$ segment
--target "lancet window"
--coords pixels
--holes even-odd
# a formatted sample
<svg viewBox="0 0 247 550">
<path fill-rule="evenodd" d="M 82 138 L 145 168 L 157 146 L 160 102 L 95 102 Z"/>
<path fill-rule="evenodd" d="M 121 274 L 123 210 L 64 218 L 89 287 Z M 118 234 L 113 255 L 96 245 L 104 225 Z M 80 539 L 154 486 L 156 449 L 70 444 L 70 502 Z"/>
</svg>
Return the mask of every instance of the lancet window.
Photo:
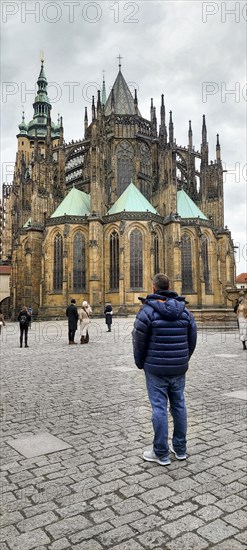
<svg viewBox="0 0 247 550">
<path fill-rule="evenodd" d="M 205 292 L 210 294 L 211 290 L 210 272 L 209 265 L 208 244 L 208 241 L 206 237 L 207 236 L 203 236 L 201 246 L 202 257 L 203 269 L 203 273 L 205 284 Z"/>
<path fill-rule="evenodd" d="M 133 178 L 134 174 L 134 161 L 133 150 L 130 144 L 124 141 L 118 146 L 117 153 L 117 186 L 118 196 L 120 196 L 127 187 Z"/>
<path fill-rule="evenodd" d="M 159 241 L 158 236 L 156 233 L 154 236 L 154 274 L 156 274 L 160 272 L 160 267 L 159 250 Z"/>
<path fill-rule="evenodd" d="M 183 235 L 181 239 L 181 243 L 182 243 L 181 247 L 182 263 L 182 293 L 188 293 L 193 292 L 193 283 L 192 260 L 192 249 L 191 240 L 188 235 Z"/>
<path fill-rule="evenodd" d="M 86 286 L 86 265 L 85 242 L 85 237 L 81 232 L 77 232 L 74 237 L 73 246 L 73 290 L 80 292 L 81 290 L 85 290 Z"/>
<path fill-rule="evenodd" d="M 151 174 L 151 156 L 149 147 L 145 144 L 141 144 L 140 149 L 140 172 L 145 175 L 150 176 Z"/>
<path fill-rule="evenodd" d="M 119 237 L 118 232 L 114 230 L 111 234 L 110 237 L 110 289 L 113 290 L 118 290 L 119 286 Z"/>
<path fill-rule="evenodd" d="M 62 290 L 63 280 L 63 239 L 62 235 L 58 233 L 55 237 L 54 240 L 54 256 L 53 277 L 53 287 L 54 291 L 60 291 Z"/>
<path fill-rule="evenodd" d="M 130 237 L 130 287 L 134 289 L 139 289 L 143 287 L 143 240 L 141 232 L 137 228 L 131 232 Z"/>
</svg>

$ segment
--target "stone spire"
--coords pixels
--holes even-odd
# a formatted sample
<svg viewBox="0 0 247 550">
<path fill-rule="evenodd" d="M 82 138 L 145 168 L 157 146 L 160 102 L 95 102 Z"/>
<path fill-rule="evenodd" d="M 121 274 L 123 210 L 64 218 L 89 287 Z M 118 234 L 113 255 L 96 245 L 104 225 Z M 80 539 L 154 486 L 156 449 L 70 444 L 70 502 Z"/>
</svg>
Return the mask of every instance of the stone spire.
<svg viewBox="0 0 247 550">
<path fill-rule="evenodd" d="M 153 98 L 151 98 L 150 116 L 151 122 L 151 132 L 153 137 L 156 137 L 157 135 L 157 124 L 156 109 L 153 104 Z"/>
<path fill-rule="evenodd" d="M 88 126 L 88 116 L 87 107 L 85 107 L 84 122 L 84 138 L 86 133 Z"/>
<path fill-rule="evenodd" d="M 169 143 L 172 145 L 174 142 L 174 126 L 172 116 L 172 111 L 170 111 L 169 126 Z"/>
<path fill-rule="evenodd" d="M 216 160 L 219 165 L 221 162 L 221 151 L 219 139 L 219 134 L 217 134 L 216 139 L 217 137 L 216 142 Z"/>
<path fill-rule="evenodd" d="M 160 117 L 161 123 L 160 122 L 159 138 L 162 143 L 165 144 L 167 143 L 167 132 L 165 116 L 165 109 L 164 98 L 164 94 L 162 94 L 161 97 Z"/>
<path fill-rule="evenodd" d="M 201 153 L 202 159 L 201 159 L 203 164 L 208 164 L 208 152 L 207 133 L 206 122 L 205 115 L 203 115 L 202 130 L 202 134 Z"/>
<path fill-rule="evenodd" d="M 99 89 L 97 92 L 97 114 L 98 116 L 101 111 L 101 94 Z"/>
<path fill-rule="evenodd" d="M 60 136 L 59 144 L 62 145 L 63 145 L 64 137 L 63 121 L 63 117 L 61 115 L 60 118 L 60 126 L 59 130 L 60 134 L 59 138 Z"/>
<path fill-rule="evenodd" d="M 157 122 L 156 111 L 156 107 L 154 107 L 153 125 L 153 128 L 154 136 L 157 137 Z"/>
<path fill-rule="evenodd" d="M 189 120 L 189 130 L 188 132 L 189 150 L 192 150 L 193 148 L 193 134 L 191 124 L 191 120 Z"/>
<path fill-rule="evenodd" d="M 137 93 L 137 89 L 135 89 L 134 103 L 135 109 L 135 114 L 139 115 L 138 114 L 138 100 Z"/>
<path fill-rule="evenodd" d="M 105 76 L 105 71 L 103 71 L 103 76 L 102 93 L 102 106 L 105 107 L 106 101 L 106 93 Z"/>
<path fill-rule="evenodd" d="M 207 133 L 206 122 L 205 115 L 203 115 L 202 132 L 202 144 L 207 144 Z"/>
<path fill-rule="evenodd" d="M 150 119 L 152 123 L 153 117 L 153 113 L 154 109 L 153 102 L 153 98 L 151 98 L 150 114 Z"/>
<path fill-rule="evenodd" d="M 92 121 L 96 119 L 96 112 L 95 105 L 94 96 L 92 96 Z"/>
</svg>

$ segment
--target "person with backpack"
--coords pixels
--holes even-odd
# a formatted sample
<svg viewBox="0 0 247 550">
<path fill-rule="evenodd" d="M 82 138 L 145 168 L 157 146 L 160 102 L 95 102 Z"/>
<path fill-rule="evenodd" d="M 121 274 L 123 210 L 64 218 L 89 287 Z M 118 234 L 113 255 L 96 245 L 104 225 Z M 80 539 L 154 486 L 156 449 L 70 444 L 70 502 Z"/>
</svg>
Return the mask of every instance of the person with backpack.
<svg viewBox="0 0 247 550">
<path fill-rule="evenodd" d="M 31 320 L 31 317 L 28 311 L 26 306 L 23 306 L 18 316 L 18 318 L 20 329 L 20 348 L 24 347 L 23 346 L 23 334 L 25 337 L 25 348 L 28 348 L 28 332 L 29 324 Z"/>
</svg>

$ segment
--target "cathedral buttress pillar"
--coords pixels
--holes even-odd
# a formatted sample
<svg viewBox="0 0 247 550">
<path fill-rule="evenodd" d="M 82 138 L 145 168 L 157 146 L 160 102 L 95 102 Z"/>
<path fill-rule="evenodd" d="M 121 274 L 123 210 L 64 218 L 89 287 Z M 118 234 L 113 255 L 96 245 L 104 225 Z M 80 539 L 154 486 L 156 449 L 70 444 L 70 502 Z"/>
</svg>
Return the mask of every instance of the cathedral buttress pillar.
<svg viewBox="0 0 247 550">
<path fill-rule="evenodd" d="M 173 288 L 176 293 L 181 294 L 182 289 L 181 266 L 181 229 L 179 223 L 172 223 L 170 229 L 171 229 L 171 233 L 173 253 Z"/>
<path fill-rule="evenodd" d="M 103 266 L 104 261 L 103 246 L 103 236 L 102 225 L 99 219 L 95 219 L 93 216 L 89 218 L 89 286 L 89 301 L 92 306 L 96 307 L 101 308 L 102 300 L 102 289 L 104 285 L 103 275 L 104 271 Z"/>
<path fill-rule="evenodd" d="M 125 293 L 124 284 L 124 280 L 123 271 L 122 271 L 124 267 L 124 253 L 123 249 L 120 249 L 120 254 L 119 258 L 120 262 L 119 268 L 120 267 L 119 286 L 119 303 L 120 305 L 124 305 L 125 302 L 124 297 Z"/>
</svg>

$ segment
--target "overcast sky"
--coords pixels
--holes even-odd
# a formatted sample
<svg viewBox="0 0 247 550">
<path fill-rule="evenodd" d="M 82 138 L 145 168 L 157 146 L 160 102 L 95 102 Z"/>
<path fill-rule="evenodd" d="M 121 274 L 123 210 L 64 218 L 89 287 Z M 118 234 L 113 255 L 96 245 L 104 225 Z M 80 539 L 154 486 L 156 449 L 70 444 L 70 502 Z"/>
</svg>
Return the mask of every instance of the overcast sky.
<svg viewBox="0 0 247 550">
<path fill-rule="evenodd" d="M 52 102 L 52 120 L 56 121 L 59 112 L 63 117 L 66 142 L 82 138 L 84 108 L 91 105 L 90 98 L 102 84 L 102 73 L 104 69 L 108 93 L 118 73 L 118 54 L 122 56 L 122 72 L 132 91 L 137 87 L 140 111 L 143 117 L 149 118 L 151 96 L 159 116 L 161 93 L 165 95 L 166 112 L 173 111 L 175 137 L 178 144 L 188 145 L 188 120 L 191 119 L 196 150 L 200 148 L 202 115 L 206 114 L 210 161 L 215 159 L 216 134 L 219 133 L 223 160 L 228 171 L 225 175 L 225 223 L 231 231 L 234 242 L 239 248 L 236 253 L 237 273 L 246 272 L 247 247 L 246 242 L 246 42 L 246 2 L 217 2 L 149 0 L 135 1 L 70 1 L 50 2 L 45 0 L 33 2 L 29 1 L 2 2 L 1 22 L 2 32 L 2 86 L 1 161 L 2 169 L 1 180 L 10 182 L 17 145 L 16 136 L 23 106 L 27 122 L 32 119 L 34 94 L 40 67 L 40 53 L 44 52 L 46 77 L 50 83 L 49 96 Z"/>
</svg>

